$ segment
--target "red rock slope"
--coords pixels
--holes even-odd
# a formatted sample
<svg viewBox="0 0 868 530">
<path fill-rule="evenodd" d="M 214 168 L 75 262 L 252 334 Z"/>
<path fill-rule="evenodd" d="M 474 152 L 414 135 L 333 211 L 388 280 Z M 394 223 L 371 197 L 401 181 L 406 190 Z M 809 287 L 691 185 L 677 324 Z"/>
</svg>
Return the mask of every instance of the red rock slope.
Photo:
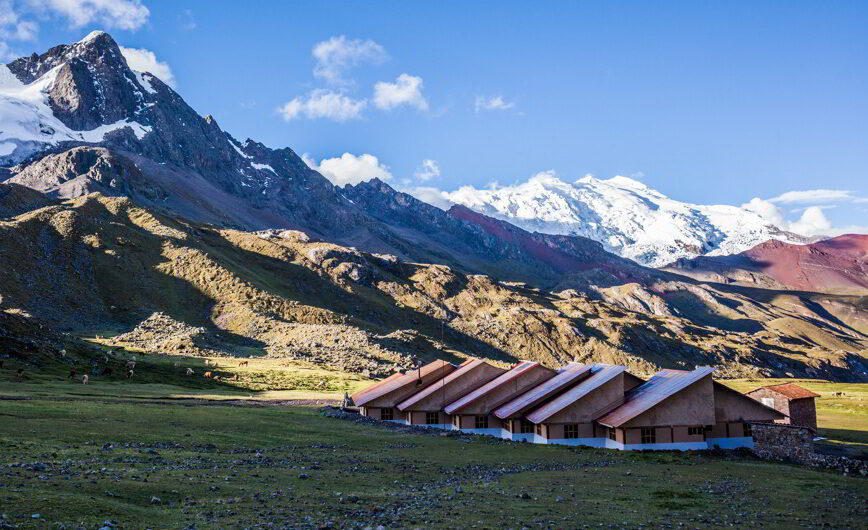
<svg viewBox="0 0 868 530">
<path fill-rule="evenodd" d="M 763 283 L 762 280 L 771 280 L 782 286 L 805 291 L 826 292 L 868 292 L 868 235 L 858 234 L 848 234 L 806 245 L 797 245 L 774 241 L 768 241 L 735 256 L 705 257 L 689 260 L 680 260 L 668 267 L 669 270 L 707 281 L 716 281 L 746 283 Z"/>
</svg>

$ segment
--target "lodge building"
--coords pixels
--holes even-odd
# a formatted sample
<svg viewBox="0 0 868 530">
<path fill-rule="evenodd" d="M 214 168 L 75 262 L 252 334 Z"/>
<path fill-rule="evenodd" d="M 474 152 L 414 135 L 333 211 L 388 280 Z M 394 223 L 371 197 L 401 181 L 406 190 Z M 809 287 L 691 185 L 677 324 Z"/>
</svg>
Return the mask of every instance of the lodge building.
<svg viewBox="0 0 868 530">
<path fill-rule="evenodd" d="M 522 361 L 506 371 L 475 357 L 457 366 L 438 360 L 410 372 L 395 374 L 351 396 L 362 415 L 383 420 L 500 437 L 506 439 L 544 444 L 578 445 L 625 450 L 644 449 L 694 449 L 752 447 L 751 423 L 783 421 L 786 414 L 712 380 L 713 367 L 702 367 L 689 371 L 664 369 L 646 381 L 628 372 L 625 367 L 617 365 L 570 363 L 556 372 L 532 361 Z"/>
</svg>

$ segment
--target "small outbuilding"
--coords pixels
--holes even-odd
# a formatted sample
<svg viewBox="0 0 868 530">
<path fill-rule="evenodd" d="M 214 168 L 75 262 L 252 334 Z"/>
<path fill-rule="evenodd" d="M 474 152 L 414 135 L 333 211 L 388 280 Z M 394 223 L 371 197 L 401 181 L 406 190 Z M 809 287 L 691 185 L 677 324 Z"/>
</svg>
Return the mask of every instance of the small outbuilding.
<svg viewBox="0 0 868 530">
<path fill-rule="evenodd" d="M 795 384 L 788 383 L 762 387 L 747 393 L 748 396 L 760 402 L 766 406 L 772 408 L 786 416 L 786 418 L 777 419 L 775 422 L 811 428 L 815 433 L 817 429 L 817 421 L 815 400 L 819 395 Z"/>
</svg>

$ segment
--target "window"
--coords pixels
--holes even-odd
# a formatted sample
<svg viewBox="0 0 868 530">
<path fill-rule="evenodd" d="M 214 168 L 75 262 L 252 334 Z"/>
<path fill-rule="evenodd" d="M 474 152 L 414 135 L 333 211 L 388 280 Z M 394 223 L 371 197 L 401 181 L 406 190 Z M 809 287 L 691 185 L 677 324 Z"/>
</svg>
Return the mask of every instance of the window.
<svg viewBox="0 0 868 530">
<path fill-rule="evenodd" d="M 488 417 L 483 415 L 475 416 L 475 429 L 488 429 Z"/>
<path fill-rule="evenodd" d="M 542 436 L 542 424 L 537 424 L 536 427 L 536 434 L 540 436 Z"/>
<path fill-rule="evenodd" d="M 439 422 L 439 413 L 437 412 L 426 412 L 426 419 L 425 423 L 430 425 L 433 424 L 438 424 Z"/>
<path fill-rule="evenodd" d="M 773 398 L 761 398 L 761 402 L 766 406 L 772 408 L 774 408 L 775 404 Z"/>
<path fill-rule="evenodd" d="M 392 420 L 394 419 L 393 410 L 392 408 L 382 408 L 381 411 L 381 420 Z"/>
<path fill-rule="evenodd" d="M 744 437 L 752 437 L 752 425 L 749 423 L 744 423 L 743 426 Z"/>
<path fill-rule="evenodd" d="M 703 435 L 705 429 L 701 426 L 697 426 L 695 427 L 688 427 L 688 435 L 691 436 L 699 436 Z"/>
<path fill-rule="evenodd" d="M 656 432 L 654 428 L 641 428 L 640 437 L 640 442 L 643 444 L 651 444 L 656 443 Z"/>
<path fill-rule="evenodd" d="M 614 440 L 612 441 L 617 441 L 616 430 L 615 428 L 611 428 L 610 430 L 609 428 L 609 439 Z"/>
<path fill-rule="evenodd" d="M 533 429 L 533 424 L 530 422 L 526 420 L 521 420 L 520 431 L 523 434 L 530 434 L 534 432 Z"/>
<path fill-rule="evenodd" d="M 578 424 L 564 424 L 564 437 L 568 439 L 574 439 L 578 438 Z"/>
</svg>

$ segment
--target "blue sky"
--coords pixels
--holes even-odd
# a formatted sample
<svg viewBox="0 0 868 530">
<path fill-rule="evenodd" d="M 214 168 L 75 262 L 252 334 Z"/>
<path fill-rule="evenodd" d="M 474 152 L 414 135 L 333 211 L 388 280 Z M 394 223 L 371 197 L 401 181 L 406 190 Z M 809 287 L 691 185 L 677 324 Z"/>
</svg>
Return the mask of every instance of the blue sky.
<svg viewBox="0 0 868 530">
<path fill-rule="evenodd" d="M 512 184 L 545 170 L 554 170 L 562 178 L 632 176 L 678 200 L 741 205 L 755 198 L 792 222 L 813 206 L 836 228 L 868 226 L 868 161 L 868 2 L 431 2 L 177 2 L 146 0 L 0 0 L 0 49 L 7 57 L 77 40 L 93 29 L 107 29 L 123 47 L 149 50 L 172 73 L 177 90 L 200 113 L 214 115 L 221 126 L 240 139 L 251 137 L 273 147 L 288 146 L 318 162 L 351 154 L 331 166 L 386 175 L 396 187 L 429 187 L 451 190 L 463 185 Z M 33 23 L 32 31 L 12 31 L 21 22 Z"/>
</svg>

